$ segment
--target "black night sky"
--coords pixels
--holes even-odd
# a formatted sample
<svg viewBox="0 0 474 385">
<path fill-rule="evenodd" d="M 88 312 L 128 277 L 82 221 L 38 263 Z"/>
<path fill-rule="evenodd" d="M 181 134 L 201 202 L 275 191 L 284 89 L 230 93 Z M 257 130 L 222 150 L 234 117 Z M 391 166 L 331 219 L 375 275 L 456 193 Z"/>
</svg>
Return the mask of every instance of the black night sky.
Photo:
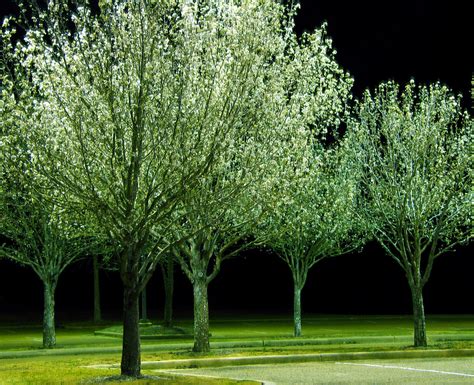
<svg viewBox="0 0 474 385">
<path fill-rule="evenodd" d="M 338 52 L 337 61 L 356 78 L 354 92 L 357 97 L 367 87 L 375 87 L 379 82 L 391 79 L 404 83 L 412 78 L 422 83 L 440 81 L 464 96 L 464 107 L 471 108 L 470 94 L 473 63 L 471 56 L 473 46 L 472 13 L 467 0 L 453 0 L 438 3 L 430 0 L 368 1 L 331 1 L 303 0 L 297 23 L 298 31 L 311 30 L 327 20 L 329 33 Z M 313 268 L 303 292 L 303 312 L 327 314 L 411 314 L 410 293 L 402 270 L 375 244 L 369 244 L 361 254 L 344 256 L 322 261 Z M 289 268 L 274 255 L 253 250 L 224 263 L 220 275 L 210 284 L 209 293 L 211 320 L 214 314 L 292 314 L 292 282 Z M 474 261 L 471 247 L 462 247 L 454 254 L 442 256 L 436 261 L 431 278 L 424 290 L 426 313 L 474 313 Z M 40 321 L 42 313 L 42 285 L 31 269 L 22 267 L 6 261 L 0 261 L 0 320 L 18 318 Z M 60 278 L 57 293 L 57 319 L 92 319 L 92 262 L 84 261 L 70 267 Z M 119 318 L 122 298 L 120 280 L 116 272 L 101 272 L 102 301 L 105 318 Z M 192 314 L 192 288 L 177 268 L 175 293 L 176 315 L 190 318 Z M 149 314 L 152 318 L 161 317 L 164 295 L 160 270 L 158 268 L 148 287 Z M 1 0 L 2 15 L 15 12 L 14 0 Z"/>
</svg>

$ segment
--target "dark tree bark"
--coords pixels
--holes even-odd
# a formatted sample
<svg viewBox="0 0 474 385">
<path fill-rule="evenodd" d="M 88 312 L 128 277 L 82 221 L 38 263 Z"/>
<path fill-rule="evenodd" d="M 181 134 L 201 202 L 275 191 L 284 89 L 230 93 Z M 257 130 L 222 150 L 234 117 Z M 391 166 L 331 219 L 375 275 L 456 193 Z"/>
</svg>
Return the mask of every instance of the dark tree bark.
<svg viewBox="0 0 474 385">
<path fill-rule="evenodd" d="M 302 325 L 301 319 L 302 321 L 301 308 L 301 295 L 302 287 L 298 285 L 295 282 L 294 289 L 294 336 L 297 337 L 301 337 Z"/>
<path fill-rule="evenodd" d="M 123 320 L 123 344 L 121 366 L 121 376 L 139 377 L 140 375 L 141 362 L 140 351 L 139 318 L 139 291 L 132 287 L 124 286 Z"/>
<path fill-rule="evenodd" d="M 426 324 L 424 307 L 422 289 L 421 287 L 411 286 L 412 300 L 413 309 L 414 331 L 414 347 L 426 347 L 427 345 Z"/>
<path fill-rule="evenodd" d="M 164 285 L 165 294 L 164 313 L 164 319 L 163 323 L 165 327 L 173 327 L 173 305 L 174 283 L 174 261 L 172 255 L 170 255 L 162 266 L 162 273 Z"/>
<path fill-rule="evenodd" d="M 141 296 L 141 319 L 142 321 L 146 321 L 148 320 L 147 313 L 147 299 L 146 286 L 145 286 L 142 291 Z"/>
<path fill-rule="evenodd" d="M 93 318 L 95 323 L 101 322 L 102 320 L 101 310 L 100 295 L 100 291 L 99 270 L 99 266 L 98 259 L 96 255 L 93 255 L 93 270 L 94 292 L 94 313 Z"/>
<path fill-rule="evenodd" d="M 208 284 L 205 276 L 194 279 L 193 285 L 194 301 L 194 344 L 193 351 L 201 353 L 210 352 L 209 333 L 209 320 L 208 297 Z"/>
<path fill-rule="evenodd" d="M 43 348 L 53 348 L 56 344 L 55 319 L 55 296 L 56 282 L 52 281 L 44 280 L 44 302 L 43 325 Z"/>
</svg>

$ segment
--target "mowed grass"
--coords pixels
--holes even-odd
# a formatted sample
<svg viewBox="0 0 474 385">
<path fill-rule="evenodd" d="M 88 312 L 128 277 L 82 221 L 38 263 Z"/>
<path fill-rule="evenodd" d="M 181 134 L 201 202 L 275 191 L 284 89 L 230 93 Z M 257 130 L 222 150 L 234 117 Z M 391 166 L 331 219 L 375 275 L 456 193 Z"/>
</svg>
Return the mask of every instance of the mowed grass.
<svg viewBox="0 0 474 385">
<path fill-rule="evenodd" d="M 67 324 L 60 328 L 56 328 L 57 338 L 57 349 L 64 348 L 68 348 L 92 346 L 120 346 L 121 344 L 119 340 L 94 335 L 94 331 L 98 328 L 90 323 L 84 323 L 80 324 Z M 41 325 L 0 325 L 0 351 L 13 350 L 36 350 L 42 348 L 42 329 Z"/>
<path fill-rule="evenodd" d="M 347 342 L 312 345 L 291 346 L 287 341 L 298 341 L 292 337 L 292 320 L 288 317 L 256 317 L 211 319 L 211 343 L 219 344 L 236 341 L 259 342 L 252 347 L 241 347 L 237 344 L 216 348 L 203 357 L 228 356 L 248 356 L 266 354 L 293 354 L 327 352 L 373 351 L 411 349 L 409 339 L 413 333 L 411 317 L 407 316 L 305 316 L 303 323 L 303 338 L 308 340 L 322 338 L 347 338 Z M 0 324 L 0 384 L 73 384 L 102 382 L 105 378 L 112 377 L 106 384 L 120 384 L 114 379 L 119 373 L 119 368 L 99 369 L 86 367 L 90 365 L 119 364 L 120 358 L 121 338 L 94 335 L 94 331 L 105 326 L 96 327 L 90 323 L 70 323 L 57 330 L 57 346 L 53 351 L 53 355 L 41 348 L 41 326 L 28 326 Z M 447 335 L 460 337 L 445 341 L 437 340 L 430 344 L 430 348 L 474 348 L 474 314 L 460 316 L 429 316 L 427 321 L 428 337 Z M 142 361 L 153 361 L 202 357 L 191 352 L 192 340 L 188 339 L 142 340 Z M 170 374 L 159 374 L 160 378 L 148 378 L 126 384 L 190 384 L 231 385 L 239 383 L 231 380 L 175 377 Z M 400 336 L 409 338 L 402 341 L 385 342 L 349 342 L 352 337 Z M 1 358 L 1 354 L 20 355 L 26 351 L 39 356 L 20 358 Z M 177 322 L 179 326 L 189 328 L 193 325 L 191 320 L 182 320 Z M 120 322 L 112 322 L 104 328 L 117 328 Z M 143 370 L 143 374 L 156 376 L 156 372 Z M 110 352 L 100 352 L 100 348 L 110 348 Z M 271 346 L 267 345 L 268 342 L 282 342 Z M 238 384 L 252 384 L 252 381 Z"/>
<path fill-rule="evenodd" d="M 145 378 L 138 380 L 124 382 L 119 380 L 119 369 L 96 369 L 85 366 L 97 364 L 115 364 L 120 361 L 120 355 L 82 355 L 80 356 L 61 356 L 39 357 L 24 359 L 9 359 L 0 361 L 0 385 L 38 385 L 79 384 L 97 384 L 104 383 L 108 385 L 117 385 L 121 384 L 134 385 L 156 384 L 191 385 L 257 385 L 252 381 L 238 381 L 222 379 L 205 378 L 192 376 L 177 376 L 170 374 L 161 374 L 157 376 L 155 372 L 144 370 L 142 372 Z"/>
<path fill-rule="evenodd" d="M 319 316 L 303 316 L 303 338 L 329 338 L 375 336 L 411 336 L 413 332 L 413 321 L 411 316 L 330 316 L 325 315 Z M 217 341 L 221 340 L 262 339 L 284 339 L 293 337 L 293 320 L 289 317 L 262 317 L 211 318 L 210 324 L 211 340 Z M 436 315 L 427 317 L 427 329 L 429 335 L 452 334 L 474 334 L 474 315 Z M 187 330 L 192 330 L 192 320 L 177 321 L 177 325 Z M 121 332 L 121 325 L 116 325 L 102 329 L 114 332 Z"/>
<path fill-rule="evenodd" d="M 374 336 L 411 336 L 413 332 L 413 321 L 411 316 L 313 316 L 303 316 L 303 338 L 328 338 Z M 251 338 L 291 338 L 293 331 L 293 322 L 291 318 L 285 317 L 265 318 L 216 320 L 211 323 L 211 331 L 214 339 Z M 455 334 L 474 333 L 474 315 L 465 315 L 451 316 L 438 315 L 427 317 L 427 326 L 428 334 L 434 335 L 443 334 Z"/>
<path fill-rule="evenodd" d="M 303 320 L 303 338 L 331 338 L 385 336 L 411 336 L 413 332 L 413 323 L 410 316 L 305 316 Z M 293 331 L 293 324 L 291 317 L 267 317 L 226 318 L 211 319 L 211 341 L 256 340 L 291 339 Z M 68 348 L 95 347 L 121 347 L 121 339 L 106 336 L 94 335 L 95 330 L 109 330 L 116 331 L 120 330 L 120 320 L 99 327 L 89 323 L 74 323 L 64 324 L 62 328 L 57 329 L 57 349 Z M 41 325 L 28 326 L 0 324 L 0 351 L 35 350 L 41 349 L 42 343 Z M 474 336 L 474 315 L 427 316 L 427 326 L 428 336 L 433 336 L 447 334 L 470 334 Z M 166 343 L 192 343 L 191 339 L 184 339 L 180 338 L 175 340 L 171 339 L 142 340 L 143 345 Z M 178 320 L 175 325 L 192 331 L 192 320 Z"/>
</svg>

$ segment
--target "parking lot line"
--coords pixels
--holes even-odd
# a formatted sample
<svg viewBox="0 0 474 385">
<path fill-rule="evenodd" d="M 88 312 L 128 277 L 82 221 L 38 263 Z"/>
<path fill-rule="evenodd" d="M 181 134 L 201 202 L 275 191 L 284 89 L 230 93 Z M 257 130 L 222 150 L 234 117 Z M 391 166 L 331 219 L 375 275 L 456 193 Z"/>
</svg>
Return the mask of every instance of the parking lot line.
<svg viewBox="0 0 474 385">
<path fill-rule="evenodd" d="M 455 372 L 444 371 L 429 369 L 423 369 L 407 367 L 390 365 L 370 364 L 355 363 L 345 362 L 336 362 L 336 364 L 345 365 L 360 366 L 380 368 L 387 369 L 397 369 L 409 371 L 424 372 L 428 372 L 448 375 L 452 375 L 466 377 L 474 377 L 474 374 L 463 373 Z"/>
</svg>

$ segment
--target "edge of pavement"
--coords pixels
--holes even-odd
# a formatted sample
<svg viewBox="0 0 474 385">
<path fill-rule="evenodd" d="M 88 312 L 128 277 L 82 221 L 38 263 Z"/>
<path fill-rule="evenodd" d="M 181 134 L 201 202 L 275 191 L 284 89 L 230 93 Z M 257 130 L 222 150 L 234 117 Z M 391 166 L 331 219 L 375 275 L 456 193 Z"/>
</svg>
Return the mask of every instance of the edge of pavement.
<svg viewBox="0 0 474 385">
<path fill-rule="evenodd" d="M 337 344 L 354 346 L 361 343 L 410 343 L 413 337 L 409 336 L 359 336 L 361 337 L 325 338 L 304 338 L 282 339 L 264 339 L 217 341 L 211 342 L 211 349 L 246 348 L 285 347 L 288 346 L 307 346 L 330 345 Z M 46 349 L 14 350 L 0 351 L 0 359 L 22 358 L 48 356 L 92 354 L 97 354 L 120 353 L 122 349 L 121 345 L 113 346 L 86 347 L 66 348 L 58 347 L 51 349 Z M 142 344 L 141 349 L 142 352 L 165 351 L 184 351 L 192 349 L 192 341 L 186 342 L 166 342 L 158 344 Z M 444 335 L 432 335 L 428 340 L 432 342 L 469 341 L 474 340 L 474 334 L 446 334 Z M 474 351 L 474 349 L 432 349 L 428 348 L 423 350 L 403 350 L 398 352 L 410 353 L 433 352 L 438 351 L 442 352 L 453 351 Z M 327 356 L 341 354 L 356 354 L 348 352 L 346 353 L 335 353 L 298 354 L 294 356 Z M 376 353 L 381 354 L 395 352 L 395 351 L 378 352 L 359 352 L 369 354 Z M 196 360 L 213 360 L 219 358 L 196 358 Z M 271 357 L 266 355 L 254 357 Z M 241 357 L 250 359 L 252 357 Z"/>
<path fill-rule="evenodd" d="M 223 357 L 201 358 L 157 361 L 146 361 L 142 362 L 142 369 L 181 369 L 246 365 L 270 364 L 293 363 L 316 362 L 357 360 L 376 359 L 432 358 L 465 357 L 474 357 L 474 349 L 428 349 L 424 350 L 381 351 L 367 352 L 325 353 L 285 355 L 267 355 L 244 357 Z M 87 368 L 112 368 L 119 367 L 119 363 L 110 365 L 88 365 Z"/>
</svg>

